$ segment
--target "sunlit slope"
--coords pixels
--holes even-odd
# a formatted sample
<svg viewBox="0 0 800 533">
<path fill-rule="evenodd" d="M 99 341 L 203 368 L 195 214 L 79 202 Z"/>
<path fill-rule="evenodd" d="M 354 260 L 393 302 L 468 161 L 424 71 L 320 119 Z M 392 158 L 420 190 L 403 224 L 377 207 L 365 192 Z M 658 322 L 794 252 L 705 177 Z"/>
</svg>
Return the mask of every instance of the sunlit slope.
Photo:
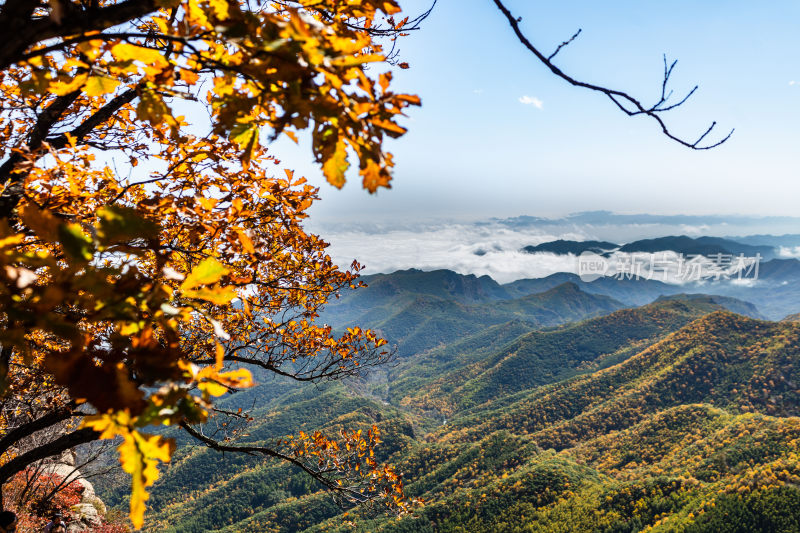
<svg viewBox="0 0 800 533">
<path fill-rule="evenodd" d="M 708 402 L 720 407 L 742 412 L 753 411 L 782 416 L 796 416 L 800 410 L 800 376 L 798 335 L 800 325 L 759 321 L 726 312 L 715 312 L 697 320 L 641 352 L 612 367 L 541 389 L 499 409 L 487 406 L 485 412 L 475 415 L 489 420 L 477 426 L 471 416 L 457 423 L 470 432 L 480 432 L 488 427 L 536 434 L 540 443 L 548 447 L 563 448 L 580 439 L 624 427 L 659 409 L 685 403 Z"/>
<path fill-rule="evenodd" d="M 699 319 L 613 367 L 535 390 L 527 396 L 499 406 L 487 403 L 481 411 L 462 418 L 457 417 L 428 437 L 429 443 L 408 454 L 402 462 L 413 483 L 408 487 L 429 501 L 416 517 L 397 521 L 362 519 L 357 531 L 478 531 L 591 531 L 794 532 L 800 527 L 800 420 L 796 416 L 800 406 L 800 325 L 756 321 L 722 311 Z M 337 522 L 331 521 L 313 531 L 337 530 Z"/>
<path fill-rule="evenodd" d="M 560 451 L 540 449 L 530 438 L 500 431 L 473 443 L 432 445 L 407 465 L 424 464 L 419 473 L 421 482 L 410 488 L 423 490 L 429 501 L 415 516 L 399 520 L 362 516 L 355 528 L 342 526 L 341 517 L 327 521 L 309 531 L 409 532 L 628 532 L 649 531 L 666 533 L 687 532 L 794 533 L 800 525 L 799 461 L 800 421 L 796 418 L 780 418 L 759 414 L 733 414 L 706 404 L 689 404 L 666 409 L 622 431 L 587 441 L 574 448 Z"/>
<path fill-rule="evenodd" d="M 381 426 L 386 442 L 379 453 L 404 471 L 408 494 L 424 498 L 427 504 L 413 516 L 398 520 L 351 510 L 346 517 L 320 489 L 292 469 L 248 457 L 222 456 L 199 449 L 184 451 L 155 487 L 149 531 L 274 531 L 284 533 L 299 531 L 421 532 L 572 531 L 796 532 L 800 526 L 800 412 L 800 324 L 765 322 L 718 310 L 720 305 L 700 299 L 672 299 L 543 331 L 519 320 L 498 324 L 452 343 L 416 355 L 383 373 L 383 381 L 285 392 L 268 403 L 265 421 L 251 428 L 248 439 L 263 443 L 293 428 Z M 552 373 L 524 373 L 532 360 L 548 365 Z M 445 422 L 437 405 L 449 408 Z"/>
<path fill-rule="evenodd" d="M 427 378 L 420 377 L 421 369 L 410 364 L 400 368 L 394 373 L 390 391 L 394 402 L 424 410 L 438 410 L 445 416 L 452 416 L 455 412 L 515 393 L 615 364 L 705 314 L 723 309 L 718 303 L 703 299 L 680 299 L 676 298 L 657 302 L 638 308 L 621 310 L 604 316 L 541 331 L 529 331 L 512 340 L 499 334 L 492 351 L 483 351 L 480 358 L 474 357 L 470 347 L 456 344 L 430 353 L 424 361 L 427 367 L 435 367 L 435 361 L 460 361 L 458 365 L 450 364 L 445 372 L 428 373 Z M 409 380 L 408 375 L 416 376 L 417 380 Z"/>
</svg>

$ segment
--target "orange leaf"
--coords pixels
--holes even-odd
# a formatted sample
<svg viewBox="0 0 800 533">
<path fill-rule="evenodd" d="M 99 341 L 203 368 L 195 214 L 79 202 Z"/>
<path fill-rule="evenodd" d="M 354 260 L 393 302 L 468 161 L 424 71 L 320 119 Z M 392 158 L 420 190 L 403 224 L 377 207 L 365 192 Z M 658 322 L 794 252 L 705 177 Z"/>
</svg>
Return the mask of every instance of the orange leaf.
<svg viewBox="0 0 800 533">
<path fill-rule="evenodd" d="M 325 161 L 322 166 L 323 173 L 330 184 L 338 188 L 342 188 L 345 182 L 345 173 L 349 166 L 347 159 L 347 151 L 344 141 L 340 138 L 337 142 L 334 154 Z"/>
<path fill-rule="evenodd" d="M 392 122 L 387 120 L 383 120 L 375 118 L 371 120 L 373 124 L 387 131 L 391 134 L 395 134 L 398 136 L 405 134 L 407 130 L 404 128 Z"/>
</svg>

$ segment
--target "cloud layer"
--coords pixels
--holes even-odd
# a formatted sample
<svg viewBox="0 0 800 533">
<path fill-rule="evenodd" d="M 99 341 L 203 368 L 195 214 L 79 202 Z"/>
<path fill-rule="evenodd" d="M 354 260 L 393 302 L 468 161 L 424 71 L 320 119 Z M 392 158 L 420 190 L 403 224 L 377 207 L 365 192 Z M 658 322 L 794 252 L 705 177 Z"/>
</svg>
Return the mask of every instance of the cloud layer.
<svg viewBox="0 0 800 533">
<path fill-rule="evenodd" d="M 755 226 L 753 220 L 739 220 L 732 223 L 710 216 L 708 220 L 693 219 L 689 225 L 684 218 L 644 220 L 631 216 L 583 214 L 559 220 L 536 219 L 532 217 L 464 223 L 452 222 L 407 222 L 403 225 L 384 226 L 343 224 L 310 229 L 317 232 L 330 243 L 329 253 L 340 266 L 346 267 L 355 259 L 365 266 L 365 273 L 391 272 L 402 269 L 417 268 L 424 270 L 449 269 L 464 274 L 487 275 L 504 284 L 518 279 L 544 277 L 556 272 L 577 272 L 577 257 L 546 253 L 528 254 L 520 251 L 523 247 L 559 239 L 576 240 L 605 240 L 622 244 L 633 240 L 670 235 L 743 235 L 758 232 L 780 234 L 792 231 L 785 226 L 775 226 L 775 232 L 767 226 Z M 783 253 L 786 257 L 800 255 L 800 250 L 786 249 Z"/>
<path fill-rule="evenodd" d="M 557 235 L 534 232 L 521 232 L 506 228 L 454 224 L 427 230 L 398 230 L 381 233 L 368 233 L 356 231 L 347 231 L 326 236 L 331 242 L 331 255 L 341 265 L 347 265 L 356 257 L 365 267 L 365 273 L 390 272 L 401 269 L 416 268 L 424 270 L 449 269 L 464 274 L 488 275 L 500 282 L 509 282 L 520 278 L 541 277 L 560 271 L 574 271 L 576 260 L 552 254 L 526 254 L 518 251 L 524 246 L 553 240 Z"/>
</svg>

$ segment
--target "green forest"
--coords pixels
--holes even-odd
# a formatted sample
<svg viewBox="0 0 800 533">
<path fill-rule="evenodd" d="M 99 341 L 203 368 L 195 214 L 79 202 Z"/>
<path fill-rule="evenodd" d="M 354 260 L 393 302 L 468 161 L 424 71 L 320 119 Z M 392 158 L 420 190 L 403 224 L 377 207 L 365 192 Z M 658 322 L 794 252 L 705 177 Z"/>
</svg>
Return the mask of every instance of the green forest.
<svg viewBox="0 0 800 533">
<path fill-rule="evenodd" d="M 153 488 L 153 513 L 147 516 L 146 531 L 403 532 L 792 532 L 800 529 L 800 323 L 757 320 L 727 310 L 747 308 L 742 301 L 708 296 L 672 296 L 640 307 L 622 308 L 568 285 L 518 299 L 491 302 L 492 294 L 472 294 L 471 279 L 456 276 L 467 288 L 443 282 L 440 273 L 418 273 L 414 291 L 403 289 L 404 274 L 391 281 L 395 291 L 364 289 L 330 307 L 329 313 L 370 316 L 386 335 L 414 346 L 364 380 L 305 387 L 274 379 L 224 399 L 224 406 L 259 405 L 244 442 L 269 442 L 292 431 L 378 425 L 382 441 L 375 454 L 399 467 L 408 496 L 421 500 L 409 515 L 399 518 L 370 508 L 341 506 L 313 480 L 288 466 L 246 455 L 217 453 L 199 446 L 179 446 L 176 457 Z M 537 312 L 520 313 L 520 307 L 546 301 L 551 313 L 562 317 L 543 324 Z M 482 323 L 460 321 L 465 306 L 493 306 L 496 313 L 473 313 Z M 438 324 L 461 324 L 460 334 L 433 341 Z M 124 487 L 105 486 L 107 501 L 125 508 Z M 434 301 L 444 302 L 424 325 L 417 318 Z"/>
</svg>

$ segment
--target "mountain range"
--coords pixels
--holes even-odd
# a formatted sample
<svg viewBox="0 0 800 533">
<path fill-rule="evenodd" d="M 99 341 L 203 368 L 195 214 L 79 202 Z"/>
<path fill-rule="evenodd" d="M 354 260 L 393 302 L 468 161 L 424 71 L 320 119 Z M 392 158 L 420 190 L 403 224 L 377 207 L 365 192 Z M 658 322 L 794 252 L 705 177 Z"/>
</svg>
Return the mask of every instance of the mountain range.
<svg viewBox="0 0 800 533">
<path fill-rule="evenodd" d="M 609 297 L 622 307 L 637 306 L 649 303 L 660 297 L 686 293 L 693 293 L 731 297 L 758 305 L 748 311 L 736 310 L 750 316 L 778 320 L 792 313 L 800 312 L 800 260 L 789 258 L 759 262 L 756 279 L 737 280 L 723 279 L 674 284 L 654 279 L 607 276 L 585 282 L 577 274 L 560 272 L 542 278 L 524 279 L 501 285 L 488 276 L 462 275 L 449 270 L 438 270 L 427 272 L 416 269 L 398 271 L 391 274 L 376 274 L 362 277 L 368 288 L 343 295 L 329 305 L 324 319 L 336 327 L 358 323 L 376 324 L 378 318 L 385 318 L 415 299 L 439 299 L 470 307 L 489 304 L 503 300 L 515 300 L 548 291 L 566 283 L 573 284 L 585 293 Z M 567 318 L 574 320 L 579 317 L 574 314 Z"/>
<path fill-rule="evenodd" d="M 586 252 L 605 254 L 615 251 L 626 253 L 652 253 L 670 251 L 688 256 L 701 255 L 712 257 L 719 254 L 737 256 L 741 254 L 748 257 L 759 256 L 765 260 L 774 259 L 777 255 L 776 244 L 753 244 L 740 242 L 731 239 L 715 237 L 702 237 L 694 238 L 683 235 L 638 240 L 621 245 L 615 244 L 610 242 L 590 240 L 585 241 L 563 240 L 550 241 L 534 246 L 525 246 L 520 250 L 527 253 L 540 253 L 545 252 L 563 255 L 570 254 L 579 255 Z M 773 239 L 769 241 L 773 243 L 780 242 Z"/>
<path fill-rule="evenodd" d="M 659 281 L 603 279 L 588 283 L 562 276 L 499 285 L 489 277 L 463 276 L 450 271 L 406 271 L 364 277 L 368 287 L 343 295 L 319 318 L 339 329 L 352 324 L 377 329 L 398 348 L 395 362 L 362 380 L 312 385 L 270 379 L 224 399 L 220 407 L 257 406 L 243 442 L 264 443 L 300 431 L 378 426 L 383 434 L 378 459 L 392 462 L 403 473 L 407 493 L 426 502 L 410 515 L 399 519 L 360 508 L 343 510 L 309 478 L 287 466 L 245 455 L 225 455 L 180 443 L 174 459 L 153 488 L 145 530 L 173 532 L 346 532 L 558 532 L 800 532 L 800 324 L 791 318 L 781 322 L 762 321 L 762 301 L 757 306 L 729 295 L 665 293 Z M 769 262 L 766 280 L 791 280 L 797 263 Z M 110 481 L 98 487 L 107 503 L 124 507 L 124 488 Z"/>
</svg>

